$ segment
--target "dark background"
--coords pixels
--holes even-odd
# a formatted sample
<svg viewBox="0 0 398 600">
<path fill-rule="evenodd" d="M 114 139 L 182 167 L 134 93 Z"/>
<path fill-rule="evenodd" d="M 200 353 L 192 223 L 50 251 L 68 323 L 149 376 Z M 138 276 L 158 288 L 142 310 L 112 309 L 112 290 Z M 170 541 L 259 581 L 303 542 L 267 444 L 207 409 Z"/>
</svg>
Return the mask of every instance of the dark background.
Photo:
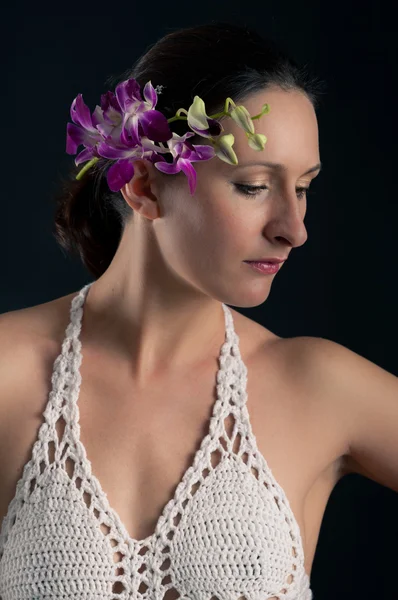
<svg viewBox="0 0 398 600">
<path fill-rule="evenodd" d="M 175 28 L 208 22 L 212 19 L 243 23 L 274 39 L 300 63 L 305 63 L 328 84 L 318 112 L 322 172 L 313 182 L 305 220 L 309 238 L 303 247 L 297 248 L 273 284 L 269 298 L 263 305 L 250 309 L 235 308 L 283 337 L 306 335 L 335 340 L 398 376 L 397 261 L 398 226 L 396 133 L 398 28 L 385 5 L 369 1 L 323 6 L 316 0 L 309 2 L 244 2 L 244 6 L 237 2 L 163 3 L 59 4 L 47 7 L 25 3 L 17 5 L 13 18 L 3 22 L 3 35 L 8 47 L 3 66 L 4 87 L 1 235 L 2 275 L 0 281 L 0 313 L 46 302 L 77 290 L 93 279 L 76 258 L 65 257 L 52 235 L 53 201 L 60 177 L 75 158 L 65 153 L 66 126 L 72 101 L 80 91 L 92 111 L 103 93 L 110 88 L 104 83 L 109 76 L 122 73 L 156 40 Z M 397 597 L 398 519 L 398 495 L 391 490 L 355 473 L 342 479 L 332 492 L 323 521 L 311 576 L 314 600 L 391 599 Z"/>
</svg>

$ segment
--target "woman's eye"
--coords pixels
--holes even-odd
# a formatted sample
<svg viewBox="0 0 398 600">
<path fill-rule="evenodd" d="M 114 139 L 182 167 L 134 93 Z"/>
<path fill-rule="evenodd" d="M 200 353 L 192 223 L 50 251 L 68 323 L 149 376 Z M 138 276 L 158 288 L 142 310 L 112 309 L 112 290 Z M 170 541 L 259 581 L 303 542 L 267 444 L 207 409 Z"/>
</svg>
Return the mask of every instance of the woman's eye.
<svg viewBox="0 0 398 600">
<path fill-rule="evenodd" d="M 297 190 L 295 191 L 299 191 L 299 198 L 301 199 L 307 196 L 309 192 L 309 187 L 299 187 L 295 189 Z"/>
<path fill-rule="evenodd" d="M 264 185 L 262 186 L 254 186 L 246 184 L 238 184 L 236 183 L 234 184 L 238 191 L 240 193 L 247 196 L 254 196 L 260 193 L 261 190 L 268 189 L 268 187 Z"/>
<path fill-rule="evenodd" d="M 254 186 L 246 184 L 238 184 L 236 183 L 234 184 L 238 191 L 240 193 L 247 196 L 255 196 L 259 194 L 263 190 L 269 187 L 264 185 L 260 186 Z M 307 195 L 309 188 L 307 187 L 297 187 L 296 190 L 300 199 Z"/>
</svg>

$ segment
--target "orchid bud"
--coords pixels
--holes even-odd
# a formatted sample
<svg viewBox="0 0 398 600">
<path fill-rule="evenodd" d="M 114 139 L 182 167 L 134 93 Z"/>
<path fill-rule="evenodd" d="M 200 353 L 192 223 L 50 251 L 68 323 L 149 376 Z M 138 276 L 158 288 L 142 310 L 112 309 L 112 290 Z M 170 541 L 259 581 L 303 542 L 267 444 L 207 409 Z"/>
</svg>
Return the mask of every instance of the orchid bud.
<svg viewBox="0 0 398 600">
<path fill-rule="evenodd" d="M 248 140 L 248 145 L 253 149 L 257 151 L 264 150 L 264 146 L 267 140 L 267 138 L 264 134 L 260 134 L 256 133 L 258 134 L 247 134 Z"/>
<path fill-rule="evenodd" d="M 270 112 L 270 105 L 266 103 L 265 103 L 262 108 L 260 115 L 267 114 Z"/>
<path fill-rule="evenodd" d="M 229 113 L 231 117 L 237 124 L 239 126 L 244 129 L 246 133 L 254 134 L 255 131 L 253 122 L 249 113 L 247 109 L 242 105 L 237 106 Z"/>
<path fill-rule="evenodd" d="M 217 140 L 212 140 L 212 144 L 214 148 L 216 154 L 220 159 L 229 164 L 234 165 L 238 165 L 238 160 L 236 154 L 232 148 L 232 146 L 234 143 L 234 138 L 233 134 L 227 134 L 220 136 Z"/>
</svg>

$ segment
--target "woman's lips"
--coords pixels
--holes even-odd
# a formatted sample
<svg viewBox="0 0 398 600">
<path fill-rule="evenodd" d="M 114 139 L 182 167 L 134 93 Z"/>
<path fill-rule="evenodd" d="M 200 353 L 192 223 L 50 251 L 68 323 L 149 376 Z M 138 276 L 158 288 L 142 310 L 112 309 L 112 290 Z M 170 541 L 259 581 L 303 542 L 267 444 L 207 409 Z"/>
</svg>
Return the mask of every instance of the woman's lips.
<svg viewBox="0 0 398 600">
<path fill-rule="evenodd" d="M 243 261 L 251 267 L 258 272 L 265 274 L 275 274 L 279 269 L 283 263 L 257 262 L 259 261 Z"/>
</svg>

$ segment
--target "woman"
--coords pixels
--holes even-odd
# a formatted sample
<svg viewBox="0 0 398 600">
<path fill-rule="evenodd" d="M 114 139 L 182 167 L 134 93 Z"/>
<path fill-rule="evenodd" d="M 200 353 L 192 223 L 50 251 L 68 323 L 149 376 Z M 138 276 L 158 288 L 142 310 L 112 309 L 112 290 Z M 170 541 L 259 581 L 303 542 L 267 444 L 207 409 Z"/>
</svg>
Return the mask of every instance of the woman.
<svg viewBox="0 0 398 600">
<path fill-rule="evenodd" d="M 122 79 L 134 78 L 142 87 L 148 80 L 161 86 L 156 108 L 170 119 L 180 107 L 188 107 L 196 94 L 205 101 L 207 115 L 221 111 L 228 96 L 256 116 L 267 102 L 271 113 L 256 121 L 256 132 L 268 137 L 261 154 L 248 145 L 246 134 L 233 119 L 223 119 L 224 134 L 233 134 L 237 166 L 217 159 L 196 162 L 196 192 L 190 195 L 185 171 L 170 175 L 158 170 L 149 159 L 135 160 L 133 176 L 116 192 L 110 190 L 107 176 L 113 160 L 100 160 L 100 168 L 69 184 L 59 200 L 56 216 L 56 235 L 63 248 L 76 251 L 96 280 L 74 293 L 42 305 L 8 313 L 1 316 L 0 478 L 3 482 L 0 499 L 0 596 L 6 600 L 37 597 L 103 598 L 247 598 L 311 600 L 310 573 L 323 514 L 331 491 L 344 473 L 369 468 L 372 477 L 398 489 L 396 428 L 398 423 L 395 377 L 335 343 L 317 338 L 283 338 L 227 306 L 253 307 L 266 301 L 277 270 L 259 271 L 250 261 L 286 260 L 292 250 L 306 243 L 306 192 L 320 170 L 316 108 L 321 86 L 271 44 L 243 27 L 217 23 L 173 32 L 156 43 Z M 385 417 L 368 436 L 375 396 L 383 395 Z M 381 456 L 382 440 L 390 446 L 383 477 L 372 466 Z M 171 128 L 181 136 L 187 129 L 187 122 L 176 120 Z M 189 141 L 200 145 L 207 141 L 197 136 Z"/>
</svg>

